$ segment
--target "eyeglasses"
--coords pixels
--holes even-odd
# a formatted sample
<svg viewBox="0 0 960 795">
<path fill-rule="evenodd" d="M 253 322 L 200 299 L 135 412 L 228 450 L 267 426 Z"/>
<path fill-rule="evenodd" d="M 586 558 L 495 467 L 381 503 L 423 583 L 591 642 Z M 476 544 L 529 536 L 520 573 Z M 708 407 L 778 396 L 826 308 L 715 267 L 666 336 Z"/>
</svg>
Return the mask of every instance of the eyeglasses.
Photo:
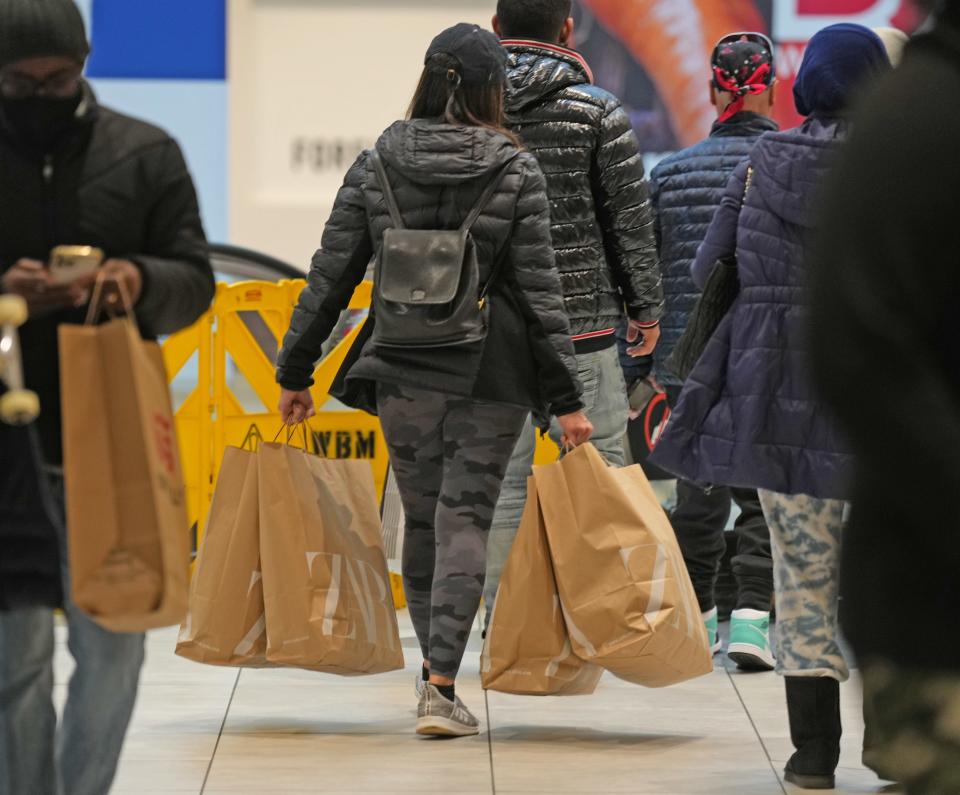
<svg viewBox="0 0 960 795">
<path fill-rule="evenodd" d="M 720 39 L 717 43 L 714 49 L 714 55 L 724 45 L 744 41 L 759 45 L 766 49 L 773 55 L 775 51 L 773 42 L 767 35 L 757 32 L 740 32 L 729 34 Z"/>
<path fill-rule="evenodd" d="M 57 98 L 67 98 L 75 96 L 80 87 L 82 76 L 82 71 L 78 69 L 70 69 L 57 72 L 42 80 L 38 80 L 32 77 L 15 71 L 0 75 L 0 95 L 7 99 L 25 99 L 37 96 L 47 96 Z"/>
</svg>

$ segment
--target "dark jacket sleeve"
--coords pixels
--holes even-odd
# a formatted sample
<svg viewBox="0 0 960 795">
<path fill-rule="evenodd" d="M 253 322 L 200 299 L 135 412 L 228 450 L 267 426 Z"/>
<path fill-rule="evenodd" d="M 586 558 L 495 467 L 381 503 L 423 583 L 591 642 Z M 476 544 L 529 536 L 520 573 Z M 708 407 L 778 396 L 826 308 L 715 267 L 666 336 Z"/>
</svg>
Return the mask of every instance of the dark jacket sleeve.
<svg viewBox="0 0 960 795">
<path fill-rule="evenodd" d="M 355 289 L 363 279 L 373 252 L 373 245 L 368 224 L 363 189 L 367 173 L 368 152 L 363 152 L 351 167 L 337 196 L 332 213 L 324 229 L 320 248 L 313 257 L 306 289 L 302 292 L 278 359 L 277 380 L 286 389 L 300 391 L 312 385 L 315 365 L 322 352 L 322 346 L 332 331 L 341 313 L 348 305 Z"/>
<path fill-rule="evenodd" d="M 661 209 L 660 204 L 662 196 L 661 172 L 655 169 L 651 172 L 650 187 L 650 197 L 654 221 L 654 237 L 658 258 L 658 262 L 662 265 L 662 226 Z"/>
<path fill-rule="evenodd" d="M 527 320 L 533 352 L 538 364 L 542 393 L 555 416 L 562 416 L 583 408 L 582 395 L 568 318 L 564 310 L 562 291 L 551 236 L 551 219 L 545 176 L 531 155 L 522 155 L 520 161 L 523 167 L 523 181 L 517 205 L 514 226 L 509 246 L 509 259 L 518 291 L 517 298 Z"/>
<path fill-rule="evenodd" d="M 209 307 L 214 295 L 215 285 L 194 184 L 179 146 L 171 138 L 158 151 L 156 158 L 147 168 L 152 183 L 145 192 L 155 197 L 147 221 L 145 251 L 130 253 L 130 259 L 140 268 L 144 281 L 142 294 L 136 309 L 137 318 L 145 333 L 156 335 L 173 333 L 194 323 Z"/>
<path fill-rule="evenodd" d="M 738 166 L 730 178 L 724 196 L 709 228 L 706 236 L 698 251 L 696 259 L 691 270 L 693 279 L 699 290 L 703 289 L 717 261 L 736 254 L 739 219 L 745 191 L 747 171 L 750 165 L 748 160 Z"/>
<path fill-rule="evenodd" d="M 593 181 L 597 189 L 597 213 L 603 232 L 607 258 L 631 319 L 646 323 L 658 322 L 663 312 L 663 289 L 654 233 L 654 216 L 638 142 L 626 111 L 617 103 L 609 106 L 601 120 L 600 136 L 595 158 Z"/>
</svg>

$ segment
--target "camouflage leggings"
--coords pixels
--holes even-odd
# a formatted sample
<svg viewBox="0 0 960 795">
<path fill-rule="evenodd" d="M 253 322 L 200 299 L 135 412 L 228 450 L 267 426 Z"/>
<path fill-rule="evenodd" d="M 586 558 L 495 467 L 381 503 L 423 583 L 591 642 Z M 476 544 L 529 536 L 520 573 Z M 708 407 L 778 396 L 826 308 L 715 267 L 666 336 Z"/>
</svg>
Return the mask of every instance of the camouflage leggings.
<svg viewBox="0 0 960 795">
<path fill-rule="evenodd" d="M 841 501 L 818 499 L 803 495 L 786 495 L 760 490 L 760 501 L 771 535 L 777 615 L 775 651 L 778 673 L 790 676 L 828 676 L 843 682 L 849 678 L 849 670 L 839 646 L 838 599 L 841 532 L 844 524 L 847 504 Z"/>
<path fill-rule="evenodd" d="M 864 712 L 869 731 L 863 758 L 864 763 L 884 778 L 902 783 L 911 795 L 958 795 L 960 791 L 960 675 L 913 670 L 874 659 L 863 666 L 864 696 Z"/>
<path fill-rule="evenodd" d="M 424 655 L 436 675 L 453 678 L 457 675 L 477 612 L 484 584 L 488 535 L 506 468 L 528 415 L 524 410 L 417 389 L 382 384 L 378 385 L 378 410 L 406 517 L 403 557 L 404 584 L 411 617 Z"/>
</svg>

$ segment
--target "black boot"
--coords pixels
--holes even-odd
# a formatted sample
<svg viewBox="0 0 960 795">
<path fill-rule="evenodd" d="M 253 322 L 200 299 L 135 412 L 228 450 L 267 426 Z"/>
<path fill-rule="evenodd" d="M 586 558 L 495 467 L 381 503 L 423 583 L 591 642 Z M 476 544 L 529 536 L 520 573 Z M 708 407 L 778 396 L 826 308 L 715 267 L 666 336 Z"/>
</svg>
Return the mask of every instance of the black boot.
<svg viewBox="0 0 960 795">
<path fill-rule="evenodd" d="M 839 762 L 841 732 L 839 681 L 828 677 L 796 677 L 786 676 L 785 680 L 791 739 L 797 750 L 785 767 L 785 780 L 803 789 L 833 789 L 835 785 L 835 772 Z"/>
</svg>

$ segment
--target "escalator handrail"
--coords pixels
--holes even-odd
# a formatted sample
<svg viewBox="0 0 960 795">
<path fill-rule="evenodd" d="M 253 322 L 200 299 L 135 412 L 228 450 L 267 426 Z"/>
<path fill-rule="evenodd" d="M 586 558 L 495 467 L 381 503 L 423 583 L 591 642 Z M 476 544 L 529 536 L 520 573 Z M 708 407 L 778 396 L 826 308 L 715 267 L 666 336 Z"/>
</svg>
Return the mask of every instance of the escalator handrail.
<svg viewBox="0 0 960 795">
<path fill-rule="evenodd" d="M 266 268 L 277 273 L 279 278 L 292 279 L 305 279 L 305 273 L 300 269 L 288 263 L 254 250 L 234 245 L 218 243 L 211 243 L 209 247 L 210 255 L 214 258 L 218 255 L 228 258 L 249 262 Z"/>
</svg>

